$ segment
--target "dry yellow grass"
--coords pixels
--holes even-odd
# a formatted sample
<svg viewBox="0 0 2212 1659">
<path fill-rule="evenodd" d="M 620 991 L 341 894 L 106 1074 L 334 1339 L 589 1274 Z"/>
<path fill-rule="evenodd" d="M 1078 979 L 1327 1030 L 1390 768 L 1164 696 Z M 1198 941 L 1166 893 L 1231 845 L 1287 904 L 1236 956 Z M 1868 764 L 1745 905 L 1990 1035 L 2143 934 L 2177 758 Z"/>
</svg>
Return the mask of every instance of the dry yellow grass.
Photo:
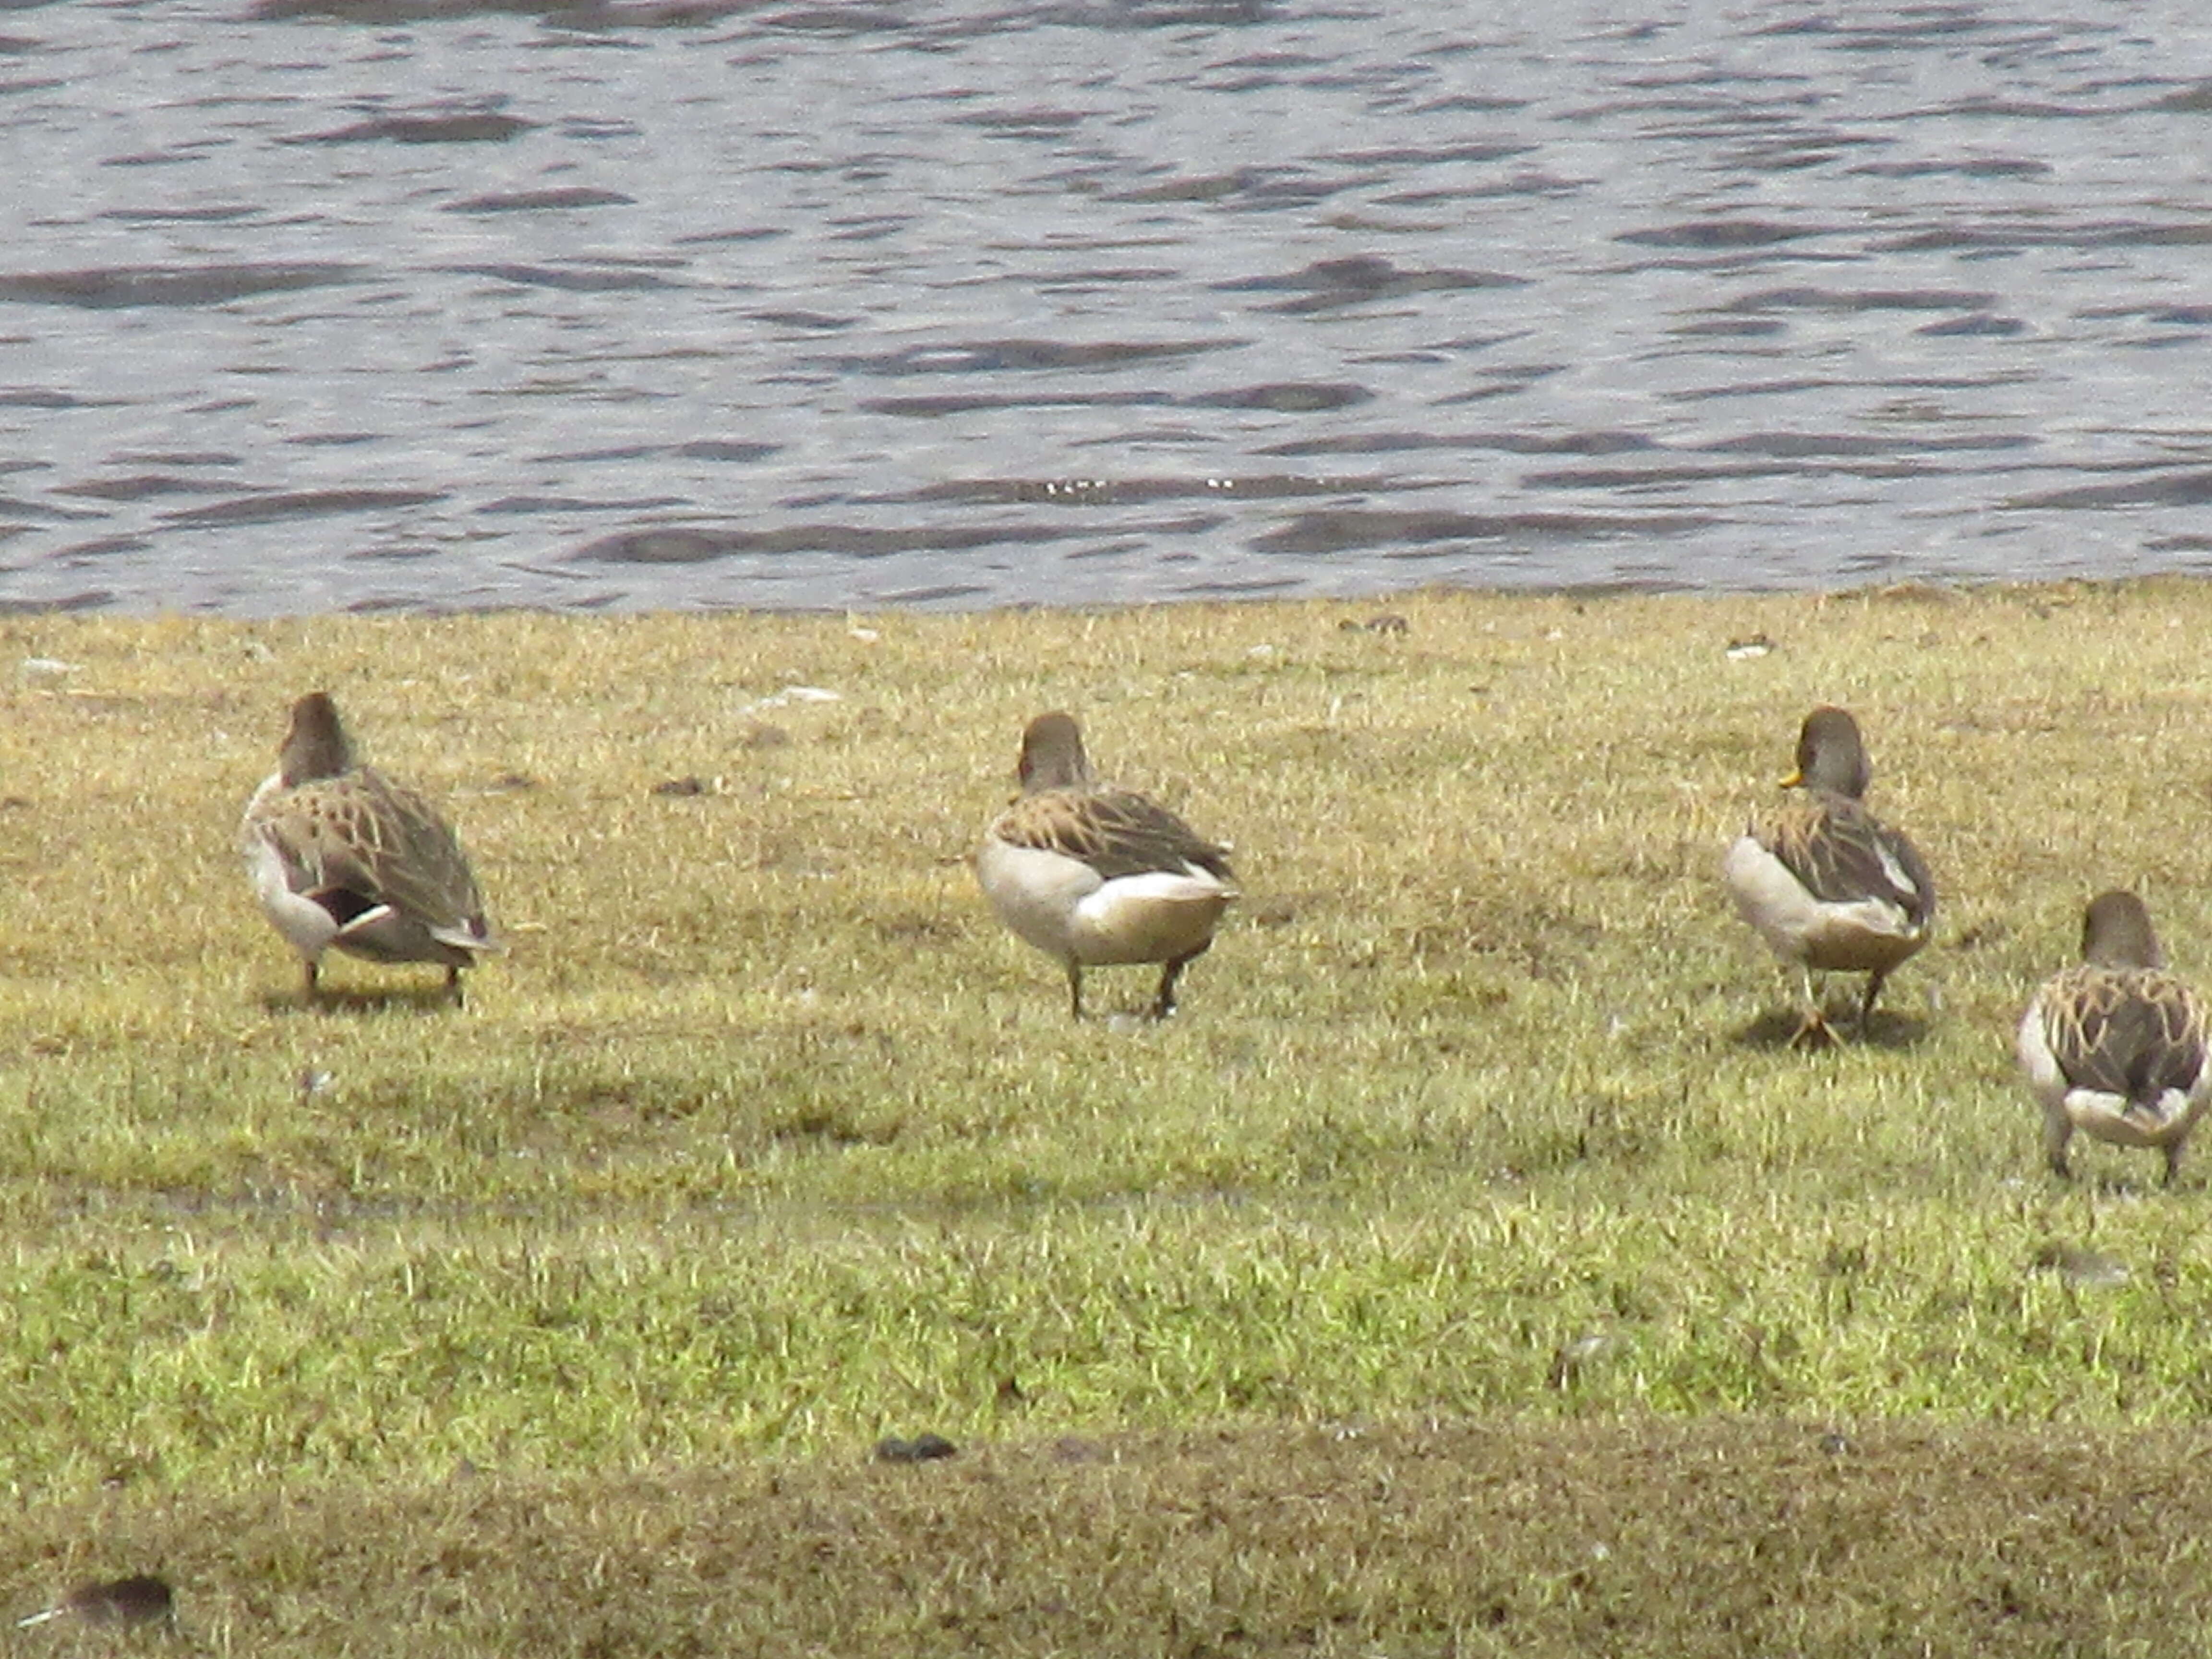
<svg viewBox="0 0 2212 1659">
<path fill-rule="evenodd" d="M 1916 1544 L 1960 1567 L 1992 1513 L 1957 1472 L 1981 1455 L 2031 1484 L 2078 1449 L 2131 1471 L 2192 1446 L 2127 1432 L 2212 1410 L 2197 1339 L 2212 1304 L 2202 1171 L 2155 1194 L 2155 1160 L 2086 1148 L 2076 1188 L 2047 1179 L 2008 1037 L 2030 986 L 2072 955 L 2082 900 L 2107 884 L 2144 889 L 2181 972 L 2208 979 L 2206 589 L 2172 584 L 1731 599 L 1482 598 L 971 617 L 329 619 L 264 624 L 20 616 L 0 623 L 0 1213 L 14 1242 L 0 1352 L 0 1475 L 16 1504 L 0 1588 L 29 1608 L 75 1574 L 167 1563 L 204 1638 L 227 1650 L 376 1651 L 424 1610 L 418 1514 L 464 1461 L 491 1483 L 452 1650 L 683 1650 L 738 1630 L 760 1650 L 1441 1651 L 1686 1650 L 1655 1587 L 1733 1573 L 1770 1598 L 1709 1651 L 1846 1650 L 1850 1607 L 1900 1642 L 1922 1623 L 2015 1652 L 2079 1650 L 2145 1571 L 2039 1534 L 2006 1547 L 2066 1616 L 1944 1613 L 1884 1549 L 1794 1638 L 1784 1613 L 1814 1593 L 1804 1561 L 1729 1555 L 1727 1494 L 1698 1486 L 1687 1543 L 1613 1627 L 1547 1555 L 1511 1553 L 1480 1595 L 1442 1565 L 1461 1540 L 1358 1503 L 1388 1471 L 1346 1475 L 1343 1539 L 1293 1542 L 1255 1524 L 1244 1565 L 1281 1619 L 1210 1626 L 1137 1495 L 1048 1563 L 1025 1552 L 1064 1496 L 1048 1482 L 988 1527 L 991 1456 L 1042 1469 L 1057 1437 L 1237 1434 L 1246 1480 L 1296 1508 L 1311 1425 L 1359 1418 L 1407 1460 L 1439 1432 L 1589 1448 L 1590 1504 L 1622 1446 L 1798 1436 L 1803 1423 L 1924 1437 L 1932 1462 L 1881 1465 L 1952 1516 Z M 1058 970 L 996 927 L 965 866 L 1032 713 L 1077 711 L 1098 763 L 1234 843 L 1246 896 L 1165 1027 L 1067 1021 Z M 435 975 L 335 962 L 337 1007 L 301 1012 L 295 964 L 252 905 L 232 840 L 295 695 L 331 690 L 373 759 L 447 804 L 514 949 L 473 975 L 465 1011 L 434 1006 Z M 1814 1056 L 1783 1052 L 1791 986 L 1727 910 L 1717 856 L 1786 764 L 1800 715 L 1825 700 L 1856 711 L 1874 754 L 1876 808 L 1913 831 L 1942 889 L 1938 942 L 1895 976 L 1871 1042 Z M 1049 1584 L 1133 1561 L 1129 1620 L 938 1624 L 929 1595 L 879 1605 L 785 1557 L 773 1592 L 734 1571 L 699 1592 L 697 1540 L 663 1554 L 641 1481 L 672 1480 L 734 1539 L 760 1480 L 830 1481 L 881 1434 L 928 1428 L 970 1446 L 938 1527 L 1006 1560 L 1007 1595 L 1091 1607 Z M 550 1492 L 579 1518 L 561 1551 L 607 1563 L 587 1620 L 537 1616 L 498 1573 Z M 2199 1583 L 2192 1523 L 2112 1520 L 2138 1500 L 2084 1469 L 2069 1500 Z M 284 1576 L 349 1513 L 343 1581 Z M 849 1622 L 733 1623 L 820 1594 Z M 1099 1009 L 1140 1006 L 1149 975 L 1103 971 Z M 935 1492 L 924 1468 L 866 1474 L 863 1492 Z M 285 1534 L 283 1492 L 321 1518 Z"/>
<path fill-rule="evenodd" d="M 179 1587 L 180 1630 L 198 1651 L 345 1656 L 443 1654 L 1010 1655 L 1656 1656 L 2197 1654 L 2205 1639 L 2203 1532 L 2212 1522 L 2207 1433 L 1875 1425 L 1846 1434 L 1802 1423 L 1726 1419 L 1613 1423 L 1355 1424 L 1000 1444 L 917 1467 L 817 1459 L 537 1480 L 464 1473 L 427 1486 L 88 1503 L 19 1520 L 9 1541 L 29 1577 L 69 1583 L 86 1534 L 100 1534 L 109 1559 L 160 1559 Z"/>
</svg>

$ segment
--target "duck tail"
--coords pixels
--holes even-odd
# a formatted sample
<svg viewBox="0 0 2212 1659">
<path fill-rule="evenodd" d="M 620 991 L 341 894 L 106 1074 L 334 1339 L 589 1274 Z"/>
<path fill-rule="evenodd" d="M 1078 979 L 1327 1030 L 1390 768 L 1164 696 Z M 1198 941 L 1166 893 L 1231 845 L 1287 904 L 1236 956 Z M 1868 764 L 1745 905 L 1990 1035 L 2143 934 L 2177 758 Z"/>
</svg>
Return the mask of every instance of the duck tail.
<svg viewBox="0 0 2212 1659">
<path fill-rule="evenodd" d="M 2188 1094 L 2143 1066 L 2131 1067 L 2127 1080 L 2128 1103 L 2124 1115 L 2149 1129 L 2161 1128 L 2174 1121 L 2187 1108 Z"/>
</svg>

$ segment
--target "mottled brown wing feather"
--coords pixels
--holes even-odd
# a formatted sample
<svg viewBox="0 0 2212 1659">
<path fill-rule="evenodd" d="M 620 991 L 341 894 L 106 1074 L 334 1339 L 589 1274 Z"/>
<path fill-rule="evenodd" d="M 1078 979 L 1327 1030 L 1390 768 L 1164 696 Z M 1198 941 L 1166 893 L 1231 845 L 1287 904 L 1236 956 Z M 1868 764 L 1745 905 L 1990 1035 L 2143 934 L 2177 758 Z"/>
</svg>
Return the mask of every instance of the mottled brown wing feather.
<svg viewBox="0 0 2212 1659">
<path fill-rule="evenodd" d="M 1233 880 L 1224 849 L 1200 837 L 1178 817 L 1139 793 L 1104 787 L 1088 790 L 1064 789 L 1042 792 L 1018 799 L 994 827 L 995 835 L 1012 844 L 1064 854 L 1091 866 L 1106 878 L 1195 867 L 1226 881 Z"/>
<path fill-rule="evenodd" d="M 2158 971 L 2084 966 L 2058 976 L 2045 999 L 2045 1035 L 2054 1057 L 2071 1084 L 2144 1103 L 2154 1102 L 2166 1089 L 2187 1091 L 2205 1065 L 2206 1036 L 2203 1009 L 2195 995 L 2178 980 Z"/>
<path fill-rule="evenodd" d="M 1845 796 L 1810 792 L 1774 814 L 1766 837 L 1771 850 L 1814 898 L 1829 902 L 1847 902 L 1866 897 L 1881 898 L 1898 906 L 1917 925 L 1924 924 L 1933 914 L 1936 890 L 1918 849 L 1902 834 L 1882 824 L 1859 803 Z"/>
<path fill-rule="evenodd" d="M 288 864 L 301 874 L 302 890 L 341 890 L 371 904 L 386 904 L 434 928 L 483 933 L 485 930 L 483 900 L 465 854 L 449 827 L 422 797 L 368 767 L 338 778 L 303 786 L 292 793 L 279 845 Z"/>
</svg>

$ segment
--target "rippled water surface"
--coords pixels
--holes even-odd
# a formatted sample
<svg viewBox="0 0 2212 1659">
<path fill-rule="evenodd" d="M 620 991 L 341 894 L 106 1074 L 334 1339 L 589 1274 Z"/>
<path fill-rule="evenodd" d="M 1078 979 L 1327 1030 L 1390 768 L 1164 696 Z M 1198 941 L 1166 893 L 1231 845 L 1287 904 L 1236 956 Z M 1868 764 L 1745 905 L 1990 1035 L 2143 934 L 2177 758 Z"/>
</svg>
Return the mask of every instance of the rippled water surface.
<svg viewBox="0 0 2212 1659">
<path fill-rule="evenodd" d="M 1253 0 L 526 5 L 301 1 L 0 4 L 0 105 L 10 234 L 0 250 L 0 604 L 269 612 L 392 606 L 872 606 L 1372 592 L 1422 583 L 1749 587 L 2212 566 L 2212 13 L 2191 4 L 1576 4 L 1511 8 Z"/>
</svg>

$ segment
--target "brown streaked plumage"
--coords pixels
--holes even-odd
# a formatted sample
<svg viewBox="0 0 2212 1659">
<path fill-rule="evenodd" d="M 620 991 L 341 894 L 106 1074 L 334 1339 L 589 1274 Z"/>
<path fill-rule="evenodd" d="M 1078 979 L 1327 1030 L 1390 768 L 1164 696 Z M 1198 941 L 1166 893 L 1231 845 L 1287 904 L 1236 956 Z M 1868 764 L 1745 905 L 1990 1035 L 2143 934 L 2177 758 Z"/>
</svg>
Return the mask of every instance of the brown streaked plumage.
<svg viewBox="0 0 2212 1659">
<path fill-rule="evenodd" d="M 1084 967 L 1159 962 L 1164 969 L 1150 1013 L 1161 1019 L 1174 1011 L 1176 986 L 1184 967 L 1209 947 L 1217 921 L 1237 893 L 1225 848 L 1201 839 L 1176 815 L 1137 792 L 1100 783 L 1093 778 L 1074 719 L 1057 711 L 1034 719 L 1025 732 L 1019 771 L 1024 793 L 989 826 L 975 862 L 980 884 L 1010 929 L 1066 966 L 1073 1015 L 1081 1018 Z"/>
<path fill-rule="evenodd" d="M 1108 879 L 1195 865 L 1224 881 L 1232 879 L 1224 850 L 1198 837 L 1180 818 L 1140 793 L 1105 785 L 1079 790 L 1054 790 L 1021 798 L 995 821 L 994 832 L 1012 844 L 1058 852 L 1085 863 Z"/>
<path fill-rule="evenodd" d="M 1815 972 L 1866 972 L 1869 979 L 1858 1011 L 1863 1032 L 1887 975 L 1924 945 L 1933 927 L 1935 885 L 1917 848 L 1901 833 L 1882 823 L 1863 804 L 1872 773 L 1855 720 L 1844 709 L 1821 707 L 1808 716 L 1800 732 L 1796 770 L 1783 782 L 1804 792 L 1754 821 L 1726 855 L 1723 875 L 1740 913 L 1781 958 L 1801 968 L 1807 1009 L 1792 1043 L 1826 1041 L 1831 1035 L 1814 981 Z"/>
<path fill-rule="evenodd" d="M 2083 924 L 2082 963 L 2048 979 L 2030 1001 L 2017 1033 L 2016 1051 L 2031 1091 L 2044 1108 L 2045 1160 L 2055 1175 L 2069 1176 L 2068 1148 L 2075 1130 L 2115 1144 L 2160 1150 L 2165 1158 L 2165 1180 L 2174 1180 L 2188 1139 L 2212 1095 L 2205 1005 L 2186 984 L 2169 973 L 2147 909 L 2136 894 L 2115 890 L 2100 894 L 2087 906 Z"/>
<path fill-rule="evenodd" d="M 380 963 L 430 962 L 446 967 L 448 995 L 460 1000 L 460 971 L 499 946 L 466 855 L 448 824 L 422 797 L 357 760 L 331 698 L 317 691 L 295 702 L 276 771 L 257 789 L 241 824 L 241 846 L 265 913 L 302 958 L 307 999 L 316 997 L 321 954 L 331 946 Z"/>
</svg>

